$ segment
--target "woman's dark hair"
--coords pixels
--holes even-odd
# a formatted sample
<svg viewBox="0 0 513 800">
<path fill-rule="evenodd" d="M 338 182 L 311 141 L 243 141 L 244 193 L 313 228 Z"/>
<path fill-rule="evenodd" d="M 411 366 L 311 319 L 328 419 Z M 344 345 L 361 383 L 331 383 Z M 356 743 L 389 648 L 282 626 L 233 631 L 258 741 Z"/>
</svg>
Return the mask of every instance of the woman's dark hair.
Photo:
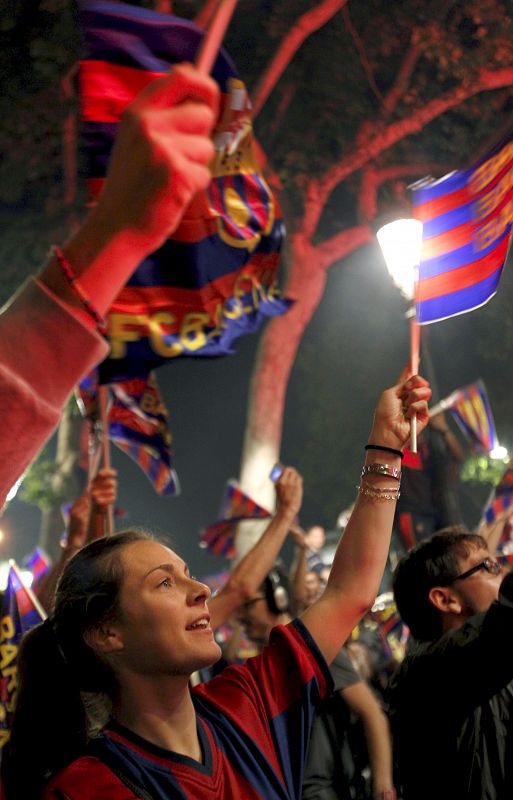
<svg viewBox="0 0 513 800">
<path fill-rule="evenodd" d="M 78 551 L 65 567 L 56 590 L 55 608 L 51 619 L 33 629 L 23 638 L 18 658 L 18 674 L 19 686 L 10 739 L 2 758 L 2 775 L 6 800 L 37 800 L 47 779 L 83 752 L 88 739 L 88 720 L 80 692 L 101 692 L 111 696 L 115 688 L 115 680 L 111 671 L 85 642 L 84 634 L 87 630 L 116 617 L 123 574 L 120 556 L 121 550 L 126 546 L 152 537 L 144 531 L 125 531 L 93 542 Z"/>
<path fill-rule="evenodd" d="M 439 610 L 430 602 L 429 593 L 433 587 L 449 585 L 460 572 L 460 561 L 468 557 L 473 549 L 480 548 L 487 549 L 486 541 L 480 536 L 458 528 L 447 528 L 411 550 L 397 565 L 393 578 L 393 591 L 399 614 L 417 641 L 432 641 L 437 639 L 443 634 L 442 619 Z"/>
</svg>

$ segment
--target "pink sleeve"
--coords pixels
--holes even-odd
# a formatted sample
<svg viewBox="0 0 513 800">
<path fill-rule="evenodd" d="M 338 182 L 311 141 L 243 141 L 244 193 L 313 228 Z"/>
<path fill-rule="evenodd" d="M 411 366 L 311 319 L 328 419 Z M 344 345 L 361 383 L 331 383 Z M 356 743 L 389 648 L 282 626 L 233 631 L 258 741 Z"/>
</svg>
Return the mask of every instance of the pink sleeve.
<svg viewBox="0 0 513 800">
<path fill-rule="evenodd" d="M 1 416 L 0 439 L 1 448 L 0 469 L 0 508 L 8 491 L 30 463 L 58 424 L 62 409 L 71 391 L 80 379 L 84 375 L 106 356 L 109 347 L 100 335 L 88 328 L 75 317 L 71 308 L 60 301 L 35 279 L 29 279 L 3 309 L 0 315 L 0 402 Z"/>
</svg>

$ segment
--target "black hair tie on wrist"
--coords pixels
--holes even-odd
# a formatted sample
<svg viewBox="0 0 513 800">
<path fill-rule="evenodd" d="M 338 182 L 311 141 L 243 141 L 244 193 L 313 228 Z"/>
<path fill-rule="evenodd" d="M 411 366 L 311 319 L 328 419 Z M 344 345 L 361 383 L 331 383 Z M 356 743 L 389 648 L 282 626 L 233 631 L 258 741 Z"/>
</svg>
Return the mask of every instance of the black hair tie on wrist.
<svg viewBox="0 0 513 800">
<path fill-rule="evenodd" d="M 389 453 L 394 455 L 400 457 L 401 461 L 404 457 L 404 453 L 400 450 L 380 445 L 372 444 L 368 444 L 364 447 L 365 451 L 370 450 L 375 450 Z"/>
</svg>

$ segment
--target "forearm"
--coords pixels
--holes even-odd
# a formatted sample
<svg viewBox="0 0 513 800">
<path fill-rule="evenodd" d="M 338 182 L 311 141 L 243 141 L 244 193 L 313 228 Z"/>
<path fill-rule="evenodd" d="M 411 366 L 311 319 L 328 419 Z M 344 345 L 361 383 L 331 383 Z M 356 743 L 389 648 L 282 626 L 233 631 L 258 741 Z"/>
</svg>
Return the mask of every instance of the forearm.
<svg viewBox="0 0 513 800">
<path fill-rule="evenodd" d="M 26 468 L 58 424 L 60 414 L 69 394 L 80 378 L 106 356 L 108 347 L 104 339 L 95 332 L 84 326 L 70 308 L 38 282 L 32 279 L 25 284 L 2 310 L 0 317 L 0 400 L 4 409 L 2 434 L 3 460 L 0 466 L 0 505 L 9 489 Z"/>
<path fill-rule="evenodd" d="M 105 316 L 109 308 L 138 265 L 147 254 L 144 238 L 127 226 L 109 227 L 99 209 L 94 209 L 88 216 L 79 230 L 64 245 L 63 250 L 84 292 L 101 316 Z M 74 315 L 94 326 L 94 321 L 87 312 L 78 294 L 73 290 L 56 258 L 52 257 L 39 275 L 40 281 L 72 308 Z"/>
<path fill-rule="evenodd" d="M 244 557 L 233 570 L 227 583 L 209 603 L 212 627 L 218 627 L 246 600 L 253 596 L 257 591 L 274 564 L 279 553 L 295 516 L 295 512 L 279 508 L 261 537 L 255 545 Z"/>
<path fill-rule="evenodd" d="M 392 751 L 391 738 L 388 720 L 380 708 L 378 713 L 362 719 L 363 728 L 368 750 L 373 792 L 375 796 L 385 791 L 393 788 Z"/>
<path fill-rule="evenodd" d="M 90 542 L 103 537 L 108 534 L 108 508 L 104 508 L 93 503 L 93 505 L 89 520 L 86 542 Z"/>
<path fill-rule="evenodd" d="M 431 393 L 427 382 L 417 375 L 381 393 L 368 442 L 365 463 L 378 465 L 362 478 L 356 503 L 336 552 L 325 593 L 302 616 L 303 620 L 328 662 L 332 660 L 361 616 L 370 608 L 375 598 L 387 559 L 399 486 L 401 453 L 410 433 L 410 417 L 416 414 L 419 434 L 428 420 L 427 401 Z M 379 469 L 386 465 L 386 474 L 380 474 Z"/>
<path fill-rule="evenodd" d="M 328 581 L 328 590 L 350 594 L 358 608 L 356 614 L 363 613 L 374 601 L 381 579 L 389 548 L 396 503 L 395 490 L 399 489 L 400 483 L 392 477 L 373 474 L 366 476 L 361 486 L 369 491 L 391 489 L 390 499 L 359 493 L 352 514 L 337 548 Z M 378 451 L 370 450 L 366 452 L 365 464 L 381 464 L 401 470 L 401 457 Z"/>
<path fill-rule="evenodd" d="M 300 605 L 306 601 L 306 588 L 305 579 L 307 567 L 307 552 L 306 547 L 296 547 L 296 551 L 291 571 L 292 583 L 292 592 L 295 604 Z"/>
</svg>

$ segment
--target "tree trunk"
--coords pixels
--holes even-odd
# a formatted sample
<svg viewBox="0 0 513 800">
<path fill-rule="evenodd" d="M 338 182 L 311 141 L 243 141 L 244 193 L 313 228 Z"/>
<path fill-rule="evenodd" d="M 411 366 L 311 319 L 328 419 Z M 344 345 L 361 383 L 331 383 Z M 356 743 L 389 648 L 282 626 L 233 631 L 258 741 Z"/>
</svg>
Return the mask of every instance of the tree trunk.
<svg viewBox="0 0 513 800">
<path fill-rule="evenodd" d="M 273 465 L 279 460 L 286 392 L 289 377 L 303 333 L 319 303 L 325 289 L 326 271 L 316 268 L 315 249 L 301 234 L 291 235 L 291 265 L 289 278 L 285 291 L 286 296 L 295 300 L 294 305 L 285 315 L 271 319 L 261 337 L 253 373 L 242 458 L 240 482 L 244 490 L 259 503 L 270 509 L 274 506 L 274 488 L 268 477 Z M 241 557 L 260 535 L 263 526 L 249 523 L 239 526 L 237 538 L 237 558 Z"/>
</svg>

